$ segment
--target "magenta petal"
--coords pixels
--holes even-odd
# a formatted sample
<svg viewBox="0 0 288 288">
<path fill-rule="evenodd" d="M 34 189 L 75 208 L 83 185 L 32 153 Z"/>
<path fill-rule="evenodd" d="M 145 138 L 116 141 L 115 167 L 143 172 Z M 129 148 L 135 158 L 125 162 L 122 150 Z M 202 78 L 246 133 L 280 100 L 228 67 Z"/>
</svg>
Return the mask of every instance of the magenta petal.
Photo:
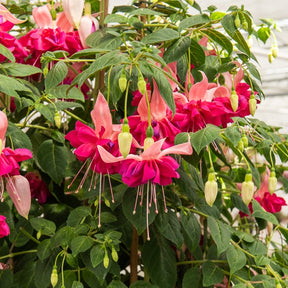
<svg viewBox="0 0 288 288">
<path fill-rule="evenodd" d="M 152 183 L 155 176 L 156 176 L 156 172 L 153 166 L 154 162 L 153 160 L 151 161 L 142 161 L 144 162 L 143 171 L 142 184 L 146 184 L 149 180 L 152 180 Z M 158 173 L 159 175 L 159 170 Z M 157 165 L 156 166 L 157 168 Z"/>
<path fill-rule="evenodd" d="M 0 215 L 0 238 L 2 238 L 9 235 L 10 234 L 10 230 L 8 225 L 5 220 L 6 220 L 6 217 L 2 215 Z"/>
<path fill-rule="evenodd" d="M 2 176 L 10 173 L 13 169 L 13 165 L 11 165 L 11 164 L 3 153 L 0 156 L 0 176 Z"/>
<path fill-rule="evenodd" d="M 95 153 L 96 145 L 94 145 L 90 143 L 86 143 L 81 145 L 74 151 L 74 153 L 79 160 L 82 161 L 83 161 L 90 157 Z"/>
<path fill-rule="evenodd" d="M 20 175 L 18 175 L 7 178 L 7 182 L 6 187 L 7 191 L 15 206 L 19 214 L 28 220 L 28 216 L 31 204 L 31 194 L 30 189 L 29 182 L 25 177 Z"/>
<path fill-rule="evenodd" d="M 5 137 L 6 132 L 8 125 L 8 120 L 6 114 L 4 112 L 0 111 L 0 141 L 1 139 L 3 143 L 5 139 Z"/>
</svg>

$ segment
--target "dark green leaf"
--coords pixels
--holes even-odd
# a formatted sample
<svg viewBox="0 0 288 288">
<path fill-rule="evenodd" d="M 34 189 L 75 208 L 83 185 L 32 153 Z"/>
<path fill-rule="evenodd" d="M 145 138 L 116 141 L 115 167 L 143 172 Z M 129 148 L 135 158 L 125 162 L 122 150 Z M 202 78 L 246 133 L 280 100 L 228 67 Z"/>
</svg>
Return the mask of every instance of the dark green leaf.
<svg viewBox="0 0 288 288">
<path fill-rule="evenodd" d="M 85 217 L 90 216 L 88 215 L 92 212 L 91 211 L 90 207 L 86 206 L 81 206 L 71 211 L 71 212 L 67 220 L 67 225 L 74 227 L 81 223 Z"/>
<path fill-rule="evenodd" d="M 250 215 L 250 213 L 249 209 L 245 203 L 243 202 L 242 198 L 239 194 L 233 193 L 231 195 L 231 201 L 233 206 L 238 209 L 244 213 L 248 215 Z"/>
<path fill-rule="evenodd" d="M 12 62 L 15 62 L 15 58 L 11 51 L 6 47 L 4 45 L 0 44 L 0 54 L 4 56 L 9 60 Z"/>
<path fill-rule="evenodd" d="M 242 268 L 243 268 L 246 263 L 246 257 L 244 253 L 240 249 L 236 249 L 233 245 L 229 245 L 229 246 L 226 252 L 226 255 L 230 269 L 230 273 L 233 274 Z"/>
<path fill-rule="evenodd" d="M 220 133 L 220 128 L 216 126 L 209 124 L 206 127 L 194 133 L 190 133 L 191 144 L 197 153 L 199 154 L 202 149 L 213 142 L 216 138 L 217 139 Z"/>
<path fill-rule="evenodd" d="M 185 54 L 190 46 L 191 42 L 191 41 L 190 37 L 182 37 L 179 39 L 172 45 L 166 50 L 163 57 L 166 63 L 170 63 L 176 61 Z"/>
<path fill-rule="evenodd" d="M 205 53 L 202 46 L 197 43 L 196 41 L 191 39 L 190 51 L 191 63 L 192 63 L 196 66 L 200 66 L 204 64 L 205 64 L 206 58 Z"/>
<path fill-rule="evenodd" d="M 201 272 L 200 268 L 194 267 L 193 267 L 189 269 L 185 272 L 183 279 L 182 288 L 200 287 L 201 279 Z"/>
<path fill-rule="evenodd" d="M 39 73 L 42 73 L 42 70 L 36 67 L 30 65 L 15 63 L 5 63 L 1 65 L 0 64 L 0 69 L 1 69 L 5 70 L 6 74 L 10 76 L 17 77 L 24 77 Z"/>
<path fill-rule="evenodd" d="M 134 10 L 129 13 L 130 16 L 135 16 L 135 15 L 139 16 L 144 15 L 156 15 L 161 16 L 166 14 L 164 14 L 150 9 L 144 8 L 141 8 Z"/>
<path fill-rule="evenodd" d="M 65 170 L 67 165 L 68 154 L 67 149 L 65 146 L 56 144 L 51 140 L 45 140 L 40 146 L 38 150 L 37 156 L 38 162 L 42 170 L 50 176 L 55 183 L 60 184 L 62 181 L 65 174 Z"/>
<path fill-rule="evenodd" d="M 77 281 L 73 281 L 72 287 L 70 288 L 84 288 L 83 284 L 81 282 Z"/>
<path fill-rule="evenodd" d="M 25 133 L 19 128 L 9 121 L 8 126 L 8 128 L 6 134 L 7 140 L 6 144 L 8 147 L 8 144 L 15 149 L 18 148 L 26 148 L 30 150 L 32 150 L 32 144 L 30 139 L 26 133 Z"/>
<path fill-rule="evenodd" d="M 56 231 L 56 227 L 55 223 L 49 220 L 42 218 L 34 218 L 30 219 L 31 226 L 37 231 L 41 231 L 42 234 L 47 235 L 53 235 L 55 232 Z"/>
<path fill-rule="evenodd" d="M 52 252 L 51 245 L 51 240 L 49 239 L 45 239 L 38 245 L 37 250 L 37 255 L 41 261 L 43 261 L 50 256 Z"/>
<path fill-rule="evenodd" d="M 208 23 L 209 23 L 210 19 L 209 19 L 208 15 L 204 14 L 197 14 L 199 15 L 194 15 L 188 18 L 186 18 L 180 22 L 178 30 L 180 32 L 185 29 L 188 28 L 195 26 L 202 25 Z"/>
<path fill-rule="evenodd" d="M 150 241 L 146 241 L 143 247 L 141 255 L 142 255 L 143 263 L 147 270 L 148 274 L 153 282 L 160 287 L 170 288 L 174 288 L 177 279 L 175 253 L 168 242 L 161 236 L 156 236 L 158 237 Z"/>
<path fill-rule="evenodd" d="M 45 81 L 45 88 L 48 90 L 56 86 L 61 82 L 63 81 L 66 76 L 68 72 L 68 68 L 66 64 L 63 62 L 60 61 L 56 63 L 48 73 L 46 76 Z"/>
<path fill-rule="evenodd" d="M 112 282 L 110 282 L 110 284 L 106 287 L 109 288 L 127 288 L 127 287 L 122 281 L 118 280 L 112 280 Z"/>
<path fill-rule="evenodd" d="M 231 142 L 236 147 L 238 143 L 242 136 L 241 131 L 240 133 L 239 127 L 235 126 L 231 126 L 226 128 L 224 133 L 225 135 Z"/>
<path fill-rule="evenodd" d="M 53 238 L 51 238 L 51 245 L 52 247 L 56 247 L 60 245 L 65 247 L 69 245 L 71 241 L 75 236 L 73 229 L 69 226 L 64 226 L 56 232 Z"/>
<path fill-rule="evenodd" d="M 80 89 L 73 87 L 71 89 L 70 85 L 68 85 L 62 84 L 62 85 L 55 87 L 49 90 L 48 89 L 48 94 L 50 94 L 54 97 L 58 99 L 71 99 L 78 100 L 84 102 L 84 96 Z"/>
<path fill-rule="evenodd" d="M 208 217 L 208 226 L 211 232 L 211 235 L 217 246 L 218 254 L 219 256 L 222 252 L 226 251 L 229 246 L 231 234 L 229 230 L 226 226 L 225 224 L 220 221 L 215 219 L 212 217 Z"/>
<path fill-rule="evenodd" d="M 36 103 L 35 106 L 35 110 L 42 114 L 47 120 L 48 120 L 52 122 L 54 121 L 55 111 L 55 107 L 51 105 L 48 105 L 40 103 Z"/>
<path fill-rule="evenodd" d="M 105 255 L 105 251 L 102 245 L 95 245 L 90 251 L 90 258 L 92 265 L 94 268 L 98 266 L 101 262 L 102 264 Z"/>
<path fill-rule="evenodd" d="M 165 28 L 157 30 L 156 31 L 151 33 L 151 34 L 146 35 L 142 40 L 143 43 L 148 44 L 152 44 L 167 41 L 173 40 L 179 38 L 179 33 L 176 31 L 170 28 Z"/>
<path fill-rule="evenodd" d="M 128 287 L 131 288 L 159 288 L 159 286 L 155 285 L 152 284 L 146 281 L 142 280 L 138 281 L 137 281 L 133 283 Z"/>
<path fill-rule="evenodd" d="M 90 237 L 86 236 L 78 236 L 74 238 L 73 238 L 71 242 L 71 245 L 72 255 L 76 255 L 82 252 L 84 252 L 88 250 L 93 245 L 94 241 Z"/>
<path fill-rule="evenodd" d="M 277 219 L 274 215 L 270 213 L 265 211 L 258 202 L 258 201 L 255 200 L 252 202 L 253 212 L 252 216 L 255 217 L 263 219 L 272 223 L 276 225 L 280 224 L 279 223 Z"/>
<path fill-rule="evenodd" d="M 222 271 L 213 263 L 209 261 L 208 261 L 203 264 L 202 272 L 203 280 L 203 286 L 206 287 L 219 283 L 223 281 L 224 275 Z"/>
<path fill-rule="evenodd" d="M 0 74 L 0 92 L 1 92 L 8 95 L 8 96 L 17 97 L 19 98 L 19 96 L 18 92 L 26 92 L 31 93 L 31 90 L 23 84 L 20 80 L 10 77 Z"/>
<path fill-rule="evenodd" d="M 118 23 L 123 24 L 128 22 L 128 20 L 125 16 L 116 14 L 109 14 L 111 15 L 107 15 L 104 21 L 104 24 L 113 23 Z"/>
</svg>

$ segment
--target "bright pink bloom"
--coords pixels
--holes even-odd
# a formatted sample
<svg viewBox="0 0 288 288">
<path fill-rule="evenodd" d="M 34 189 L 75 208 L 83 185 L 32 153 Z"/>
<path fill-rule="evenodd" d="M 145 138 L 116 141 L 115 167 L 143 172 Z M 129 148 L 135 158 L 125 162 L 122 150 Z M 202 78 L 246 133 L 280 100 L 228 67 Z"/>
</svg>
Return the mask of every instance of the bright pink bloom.
<svg viewBox="0 0 288 288">
<path fill-rule="evenodd" d="M 164 148 L 169 146 L 173 146 L 175 137 L 180 131 L 171 121 L 173 116 L 171 111 L 162 97 L 158 89 L 156 82 L 154 80 L 154 88 L 153 93 L 151 98 L 151 91 L 147 91 L 150 99 L 151 124 L 153 128 L 154 133 L 153 137 L 156 141 L 163 138 L 167 138 L 164 144 Z M 130 130 L 132 134 L 139 143 L 143 144 L 146 137 L 146 132 L 148 125 L 148 111 L 146 98 L 142 97 L 139 103 L 137 111 L 139 115 L 133 115 L 128 117 L 129 122 Z"/>
<path fill-rule="evenodd" d="M 0 5 L 0 31 L 8 32 L 14 25 L 15 24 L 20 24 L 25 22 L 27 20 L 21 20 L 17 18 L 5 7 L 1 4 Z"/>
<path fill-rule="evenodd" d="M 38 200 L 39 204 L 45 204 L 50 193 L 49 192 L 48 186 L 46 184 L 41 178 L 42 177 L 38 174 L 40 173 L 31 172 L 29 172 L 25 174 L 25 178 L 29 181 L 30 186 L 31 196 L 32 198 L 36 198 Z"/>
<path fill-rule="evenodd" d="M 8 225 L 5 220 L 6 220 L 6 217 L 2 215 L 0 215 L 0 238 L 2 238 L 9 235 L 10 234 L 10 230 Z"/>
<path fill-rule="evenodd" d="M 172 183 L 172 178 L 179 178 L 179 175 L 176 170 L 179 166 L 178 162 L 167 154 L 177 154 L 188 155 L 192 154 L 192 148 L 189 142 L 173 146 L 163 150 L 161 150 L 165 140 L 164 138 L 152 144 L 149 148 L 139 155 L 129 154 L 124 160 L 123 156 L 116 157 L 100 146 L 98 146 L 99 152 L 104 162 L 111 163 L 121 162 L 121 168 L 119 172 L 122 176 L 122 181 L 131 187 L 136 187 L 147 183 L 158 184 L 162 186 L 168 185 Z"/>
<path fill-rule="evenodd" d="M 19 214 L 26 218 L 28 217 L 28 215 L 31 203 L 31 196 L 29 184 L 28 180 L 24 177 L 19 174 L 19 162 L 32 158 L 32 153 L 27 149 L 21 148 L 13 150 L 10 148 L 5 148 L 5 135 L 8 125 L 8 121 L 6 116 L 1 110 L 0 112 L 0 153 L 0 177 L 1 199 L 3 199 L 4 187 L 4 180 L 6 180 L 6 187 L 7 191 L 15 206 Z"/>
<path fill-rule="evenodd" d="M 62 0 L 62 4 L 64 12 L 65 13 L 67 18 L 71 25 L 78 29 L 83 12 L 84 6 L 84 0 Z"/>
</svg>

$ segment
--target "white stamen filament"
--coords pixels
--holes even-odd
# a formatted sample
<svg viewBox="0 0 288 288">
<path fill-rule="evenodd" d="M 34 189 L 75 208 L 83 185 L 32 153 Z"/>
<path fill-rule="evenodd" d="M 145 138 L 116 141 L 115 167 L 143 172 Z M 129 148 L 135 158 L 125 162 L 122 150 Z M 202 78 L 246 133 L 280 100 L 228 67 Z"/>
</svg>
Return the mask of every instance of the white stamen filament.
<svg viewBox="0 0 288 288">
<path fill-rule="evenodd" d="M 3 196 L 4 190 L 4 182 L 3 177 L 0 177 L 0 184 L 1 188 L 0 197 L 2 203 L 4 200 Z"/>
<path fill-rule="evenodd" d="M 102 184 L 102 173 L 100 173 L 99 186 L 99 209 L 98 224 L 98 228 L 102 227 L 101 226 L 101 200 Z"/>
<path fill-rule="evenodd" d="M 147 187 L 146 202 L 146 223 L 147 237 L 148 242 L 150 239 L 149 224 L 149 183 L 148 181 Z"/>
<path fill-rule="evenodd" d="M 114 196 L 113 192 L 112 187 L 110 176 L 108 169 L 107 170 L 108 179 L 110 188 L 111 195 L 111 199 L 112 203 L 115 203 Z"/>
<path fill-rule="evenodd" d="M 164 210 L 166 214 L 168 211 L 166 204 L 166 201 L 165 194 L 163 186 L 161 186 L 162 187 L 162 191 L 164 206 Z"/>
<path fill-rule="evenodd" d="M 137 192 L 135 202 L 133 211 L 133 215 L 137 214 L 136 213 L 136 209 L 139 196 L 140 185 L 139 187 L 138 185 Z"/>
</svg>

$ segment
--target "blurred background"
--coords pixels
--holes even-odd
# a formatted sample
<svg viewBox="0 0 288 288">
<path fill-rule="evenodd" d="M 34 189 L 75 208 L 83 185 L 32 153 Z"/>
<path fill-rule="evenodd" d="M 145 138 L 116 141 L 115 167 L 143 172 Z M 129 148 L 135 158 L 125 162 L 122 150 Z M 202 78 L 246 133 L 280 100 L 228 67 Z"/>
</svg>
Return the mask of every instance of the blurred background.
<svg viewBox="0 0 288 288">
<path fill-rule="evenodd" d="M 254 41 L 252 50 L 259 62 L 259 66 L 258 68 L 262 77 L 262 89 L 265 93 L 266 97 L 259 106 L 255 115 L 255 118 L 265 121 L 266 123 L 274 126 L 283 127 L 281 131 L 284 133 L 288 133 L 288 19 L 287 0 L 221 0 L 196 0 L 203 10 L 212 5 L 216 6 L 221 11 L 226 11 L 231 5 L 235 5 L 239 6 L 243 5 L 246 10 L 250 11 L 256 24 L 259 24 L 261 18 L 269 18 L 275 20 L 281 32 L 276 32 L 276 35 L 279 49 L 278 58 L 274 59 L 272 63 L 269 63 L 268 58 L 268 54 L 271 46 L 271 42 L 267 41 L 266 45 Z M 128 0 L 109 0 L 110 12 L 114 6 L 121 5 L 129 5 L 134 1 Z M 194 11 L 190 10 L 192 14 Z"/>
</svg>

